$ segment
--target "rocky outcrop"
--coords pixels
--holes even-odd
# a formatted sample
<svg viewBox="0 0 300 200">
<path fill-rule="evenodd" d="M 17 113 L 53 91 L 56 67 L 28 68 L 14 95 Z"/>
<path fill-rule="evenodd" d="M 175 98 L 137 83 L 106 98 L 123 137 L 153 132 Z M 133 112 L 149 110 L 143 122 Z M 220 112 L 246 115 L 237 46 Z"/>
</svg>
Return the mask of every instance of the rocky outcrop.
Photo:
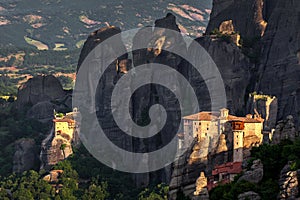
<svg viewBox="0 0 300 200">
<path fill-rule="evenodd" d="M 172 92 L 173 88 L 167 90 L 163 87 L 156 85 L 152 85 L 148 84 L 137 90 L 132 95 L 130 112 L 133 118 L 123 120 L 134 121 L 139 124 L 147 122 L 148 117 L 144 115 L 149 111 L 149 107 L 154 104 L 165 105 L 167 113 L 173 116 L 174 120 L 170 120 L 164 129 L 165 133 L 158 134 L 152 138 L 142 139 L 131 137 L 119 129 L 112 116 L 111 95 L 118 80 L 122 77 L 124 73 L 120 73 L 116 69 L 123 69 L 124 63 L 129 68 L 130 63 L 128 60 L 128 55 L 124 54 L 116 59 L 107 69 L 101 78 L 97 90 L 96 103 L 98 120 L 100 121 L 102 129 L 106 132 L 110 140 L 116 145 L 129 151 L 140 152 L 146 152 L 153 151 L 163 146 L 169 142 L 172 137 L 170 133 L 174 126 L 178 125 L 179 118 L 178 113 L 179 106 L 175 110 L 168 105 L 178 105 L 177 100 Z M 176 55 L 162 50 L 162 46 L 171 49 L 177 45 L 181 45 L 186 54 L 186 46 L 181 35 L 178 37 L 173 37 L 169 35 L 164 31 L 157 30 L 157 27 L 161 27 L 179 31 L 174 15 L 168 13 L 167 16 L 156 21 L 153 32 L 145 33 L 145 29 L 140 30 L 133 39 L 133 48 L 137 45 L 145 44 L 150 48 L 140 49 L 132 52 L 132 61 L 135 67 L 144 64 L 150 64 L 155 63 L 166 64 L 174 69 L 178 69 L 183 59 Z M 87 40 L 82 50 L 78 65 L 78 69 L 89 52 L 107 38 L 120 33 L 120 29 L 113 27 L 109 27 L 97 31 L 91 34 Z M 161 171 L 143 175 L 134 175 L 137 185 L 147 185 L 150 176 L 157 177 L 157 181 L 163 181 L 168 182 L 170 178 L 170 173 L 169 168 Z M 144 79 L 151 80 L 153 75 L 157 75 L 166 80 L 174 80 L 173 76 L 167 73 L 156 72 L 152 73 L 154 71 L 149 69 L 149 73 L 145 72 Z M 112 44 L 105 53 L 113 54 L 115 48 L 125 48 L 122 42 L 121 37 L 117 36 L 117 44 L 122 47 L 117 47 Z M 121 97 L 123 93 L 127 94 L 132 92 L 130 87 L 123 87 L 118 93 Z M 150 39 L 145 37 L 146 34 L 152 34 Z M 112 106 L 118 106 L 118 101 Z M 121 71 L 125 72 L 129 69 Z M 132 127 L 128 127 L 130 130 Z"/>
<path fill-rule="evenodd" d="M 243 180 L 253 183 L 259 183 L 263 178 L 263 165 L 261 161 L 261 160 L 257 159 L 259 160 L 254 160 L 250 170 L 245 172 L 239 179 L 238 181 L 242 181 Z"/>
<path fill-rule="evenodd" d="M 280 188 L 280 192 L 277 199 L 284 200 L 295 200 L 299 193 L 299 182 L 298 178 L 300 174 L 300 170 L 298 170 L 296 171 L 291 169 L 291 164 L 293 163 L 288 163 L 281 171 L 280 175 L 279 184 Z"/>
<path fill-rule="evenodd" d="M 38 156 L 38 150 L 35 141 L 32 139 L 21 139 L 15 142 L 15 152 L 13 158 L 13 172 L 17 173 L 21 173 L 32 169 L 39 169 L 35 166 L 38 166 L 39 161 Z"/>
<path fill-rule="evenodd" d="M 261 200 L 261 197 L 259 196 L 260 195 L 252 191 L 249 191 L 238 195 L 238 200 Z"/>
<path fill-rule="evenodd" d="M 278 105 L 278 101 L 276 97 L 274 96 L 259 94 L 249 94 L 249 97 L 247 105 L 248 113 L 255 114 L 261 116 L 264 120 L 264 130 L 266 131 L 270 131 L 275 128 L 277 117 Z"/>
<path fill-rule="evenodd" d="M 70 135 L 64 133 L 58 134 L 54 132 L 54 126 L 47 138 L 44 139 L 41 145 L 41 150 L 40 154 L 41 166 L 40 168 L 49 170 L 52 166 L 65 159 L 71 155 L 73 154 L 72 145 L 73 137 L 70 137 Z"/>
<path fill-rule="evenodd" d="M 279 120 L 277 124 L 275 130 L 273 134 L 272 140 L 272 144 L 278 144 L 283 140 L 289 140 L 294 141 L 297 136 L 298 136 L 298 132 L 296 130 L 295 123 L 294 125 L 294 120 L 293 116 L 289 115 L 290 116 L 287 116 L 286 120 Z"/>
<path fill-rule="evenodd" d="M 204 172 L 201 172 L 200 176 L 199 177 L 196 182 L 196 191 L 194 193 L 194 197 L 191 199 L 196 200 L 208 200 L 209 198 L 209 196 L 207 188 L 207 178 L 205 176 Z"/>
<path fill-rule="evenodd" d="M 221 134 L 219 138 L 219 141 L 216 149 L 215 154 L 218 154 L 222 152 L 227 152 L 229 150 L 227 145 L 226 136 L 225 134 Z"/>
<path fill-rule="evenodd" d="M 43 180 L 47 181 L 45 182 L 54 183 L 58 183 L 59 181 L 60 176 L 63 174 L 63 170 L 52 170 L 48 173 L 50 174 L 45 175 L 43 178 Z"/>
<path fill-rule="evenodd" d="M 195 189 L 196 187 L 195 183 L 199 177 L 200 172 L 205 170 L 205 164 L 198 162 L 190 162 L 190 156 L 196 143 L 196 140 L 194 140 L 192 145 L 187 149 L 183 155 L 182 155 L 173 163 L 172 168 L 172 173 L 171 180 L 169 184 L 169 199 L 172 200 L 176 200 L 177 198 L 177 194 L 178 190 L 183 192 L 185 196 L 190 196 L 190 197 L 194 196 Z"/>
<path fill-rule="evenodd" d="M 256 60 L 257 63 L 251 74 L 251 81 L 248 86 L 248 93 L 255 91 L 259 93 L 271 95 L 276 97 L 278 107 L 275 121 L 284 119 L 289 115 L 293 115 L 295 122 L 297 128 L 298 126 L 300 98 L 299 79 L 300 75 L 299 66 L 300 30 L 294 27 L 300 27 L 299 13 L 300 7 L 300 1 L 270 0 L 251 0 L 247 1 L 231 0 L 214 0 L 213 4 L 213 8 L 209 24 L 206 33 L 209 34 L 215 29 L 229 28 L 225 24 L 229 25 L 231 20 L 235 31 L 240 33 L 241 37 L 244 42 L 248 40 L 248 44 L 244 43 L 243 49 L 249 48 L 257 49 L 255 54 L 251 49 L 244 52 L 252 59 Z M 267 128 L 274 126 L 274 119 L 266 120 Z M 244 93 L 246 100 L 248 94 Z"/>
<path fill-rule="evenodd" d="M 48 122 L 52 120 L 53 116 L 54 109 L 57 111 L 67 111 L 71 110 L 72 105 L 71 100 L 71 95 L 64 91 L 61 84 L 57 78 L 51 75 L 46 76 L 37 76 L 30 79 L 22 86 L 19 89 L 16 102 L 15 103 L 16 108 L 21 111 L 26 111 L 26 117 L 29 118 L 38 120 L 41 122 Z"/>
<path fill-rule="evenodd" d="M 263 17 L 263 11 L 264 9 L 263 4 L 264 4 L 263 0 L 250 0 L 246 1 L 232 0 L 213 0 L 213 7 L 208 26 L 206 32 L 207 34 L 211 33 L 214 29 L 218 29 L 222 22 L 229 20 L 232 20 L 233 25 L 236 31 L 239 31 L 242 37 L 250 37 L 259 36 L 263 35 L 266 27 L 266 23 Z"/>
<path fill-rule="evenodd" d="M 40 102 L 47 101 L 56 100 L 64 97 L 65 93 L 63 89 L 61 84 L 58 79 L 51 75 L 47 76 L 37 76 L 28 80 L 22 87 L 20 87 L 18 92 L 16 104 L 17 108 L 21 109 L 24 106 L 32 106 Z"/>
</svg>

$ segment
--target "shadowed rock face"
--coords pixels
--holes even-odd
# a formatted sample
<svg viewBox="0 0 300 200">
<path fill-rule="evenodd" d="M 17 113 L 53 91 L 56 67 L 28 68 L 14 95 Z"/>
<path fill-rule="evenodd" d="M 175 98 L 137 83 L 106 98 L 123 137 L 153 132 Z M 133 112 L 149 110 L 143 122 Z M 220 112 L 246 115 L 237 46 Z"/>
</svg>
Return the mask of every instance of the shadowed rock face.
<svg viewBox="0 0 300 200">
<path fill-rule="evenodd" d="M 91 33 L 84 44 L 79 58 L 77 70 L 77 72 L 79 68 L 88 54 L 99 44 L 105 40 L 117 34 L 121 33 L 121 29 L 113 26 L 109 26 L 111 27 L 105 27 Z M 118 37 L 118 39 L 116 42 L 116 44 L 121 44 L 122 42 L 121 37 Z M 125 59 L 127 58 L 127 54 L 120 58 L 119 60 Z M 107 52 L 110 53 L 114 53 L 112 52 Z"/>
<path fill-rule="evenodd" d="M 19 139 L 15 144 L 15 153 L 13 159 L 13 172 L 17 173 L 21 173 L 28 170 L 35 169 L 39 169 L 35 166 L 38 166 L 38 154 L 37 147 L 34 140 L 32 139 Z"/>
<path fill-rule="evenodd" d="M 213 6 L 211 17 L 207 30 L 207 34 L 216 28 L 219 28 L 220 24 L 225 21 L 232 20 L 233 25 L 235 30 L 241 34 L 242 39 L 256 38 L 260 38 L 259 44 L 262 47 L 259 55 L 256 55 L 259 60 L 251 74 L 251 80 L 248 86 L 250 92 L 255 91 L 259 93 L 275 96 L 278 100 L 278 107 L 277 120 L 283 119 L 289 115 L 294 115 L 295 123 L 298 127 L 299 122 L 300 88 L 299 89 L 300 76 L 299 57 L 298 53 L 300 49 L 300 22 L 299 17 L 300 5 L 300 1 L 268 0 L 251 0 L 247 1 L 231 0 L 215 0 Z M 222 60 L 222 55 L 216 58 L 212 56 L 215 60 L 218 66 L 218 59 Z M 232 54 L 228 56 L 234 59 L 237 57 Z"/>
<path fill-rule="evenodd" d="M 16 102 L 15 103 L 16 108 L 20 111 L 26 111 L 26 117 L 33 119 L 39 120 L 41 122 L 46 123 L 52 120 L 53 114 L 54 109 L 59 112 L 70 111 L 72 106 L 71 103 L 71 94 L 68 94 L 68 92 L 63 90 L 62 86 L 58 79 L 51 75 L 46 76 L 37 76 L 30 79 L 22 86 L 19 89 Z"/>
<path fill-rule="evenodd" d="M 216 28 L 220 28 L 219 27 L 223 21 L 232 20 L 234 25 L 235 29 L 239 31 L 242 37 L 249 37 L 260 36 L 263 34 L 265 27 L 261 24 L 264 24 L 263 11 L 263 4 L 264 4 L 263 0 L 250 0 L 246 1 L 234 0 L 213 0 L 213 8 L 208 26 L 206 32 L 208 34 Z"/>
<path fill-rule="evenodd" d="M 65 93 L 58 79 L 51 75 L 47 76 L 37 76 L 28 80 L 20 89 L 19 87 L 16 104 L 17 108 L 21 109 L 25 106 L 29 105 L 32 106 L 38 103 L 43 101 L 47 101 L 56 100 L 65 96 Z"/>
<path fill-rule="evenodd" d="M 257 159 L 259 160 L 254 160 L 250 170 L 247 171 L 237 180 L 240 181 L 244 180 L 252 183 L 258 183 L 262 180 L 263 176 L 263 165 L 261 161 L 261 160 Z"/>
<path fill-rule="evenodd" d="M 300 5 L 300 1 L 290 1 L 278 0 L 276 5 L 270 14 L 268 21 L 268 25 L 264 37 L 262 37 L 262 46 L 263 46 L 259 68 L 259 76 L 257 79 L 256 90 L 261 91 L 266 94 L 270 94 L 278 97 L 278 119 L 283 119 L 289 115 L 293 115 L 297 126 L 299 122 L 300 89 L 299 85 L 300 81 L 300 66 L 297 57 L 297 53 L 300 48 Z"/>
<path fill-rule="evenodd" d="M 104 74 L 101 78 L 98 85 L 96 97 L 97 113 L 98 119 L 104 131 L 108 131 L 108 137 L 116 145 L 129 151 L 140 152 L 146 152 L 155 150 L 165 144 L 169 142 L 172 135 L 167 133 L 160 135 L 145 142 L 141 141 L 137 138 L 132 138 L 122 132 L 118 127 L 112 118 L 111 103 L 111 94 L 116 84 L 122 75 L 116 71 L 116 65 L 119 64 L 119 66 L 125 73 L 124 63 L 129 63 L 126 54 L 115 59 L 117 60 L 109 66 Z M 163 31 L 154 28 L 153 32 L 145 33 L 145 29 L 141 29 L 136 35 L 133 40 L 133 46 L 139 42 L 144 42 L 143 46 L 152 47 L 134 51 L 132 60 L 135 67 L 148 63 L 156 63 L 165 64 L 175 69 L 179 69 L 182 58 L 166 51 L 162 50 L 163 46 L 172 50 L 174 45 L 182 44 L 186 53 L 186 47 L 182 37 L 178 38 L 168 35 Z M 156 103 L 166 106 L 176 104 L 177 100 L 174 98 L 174 94 L 170 91 L 155 85 L 147 85 L 136 91 L 133 95 L 131 101 L 131 106 L 130 111 L 132 116 L 132 120 L 139 124 L 143 124 L 147 119 L 145 113 L 149 113 L 149 107 Z M 89 36 L 82 50 L 78 64 L 79 68 L 85 58 L 96 46 L 107 38 L 116 34 L 120 33 L 120 29 L 112 27 L 104 29 L 100 29 Z M 147 184 L 151 175 L 151 179 L 158 182 L 167 181 L 169 172 L 165 173 L 161 172 L 142 175 L 135 175 L 137 185 Z M 178 27 L 176 23 L 175 16 L 169 14 L 164 18 L 156 21 L 155 26 L 179 31 Z M 119 93 L 120 97 L 124 92 L 134 92 L 129 88 L 123 88 Z M 175 79 L 168 74 L 159 74 L 162 78 L 169 79 Z M 178 110 L 167 109 L 166 110 L 171 112 L 176 117 L 178 114 Z M 146 40 L 145 34 L 151 34 L 151 40 Z M 176 120 L 170 120 L 173 124 L 179 124 Z M 118 45 L 123 44 L 120 36 Z M 112 45 L 110 49 L 113 51 L 115 47 Z M 149 74 L 144 78 L 152 78 Z M 172 123 L 168 126 L 174 126 Z M 168 127 L 164 128 L 169 131 Z M 180 120 L 178 117 L 175 119 Z"/>
<path fill-rule="evenodd" d="M 250 75 L 250 70 L 255 66 L 249 62 L 249 60 L 236 45 L 232 43 L 228 43 L 219 39 L 215 40 L 207 36 L 201 38 L 197 38 L 196 41 L 209 53 L 211 57 L 214 61 L 218 68 L 224 83 L 227 99 L 227 108 L 234 114 L 244 114 L 245 101 L 244 99 L 246 92 L 246 90 L 249 84 L 251 73 Z M 190 83 L 192 83 L 195 89 L 199 102 L 201 110 L 209 110 L 211 109 L 210 105 L 211 101 L 205 82 L 209 80 L 204 80 L 196 74 L 196 69 L 190 68 L 186 73 Z M 188 55 L 189 54 L 197 55 L 196 48 L 191 47 L 188 51 Z M 195 58 L 197 63 L 204 62 L 199 58 Z"/>
</svg>

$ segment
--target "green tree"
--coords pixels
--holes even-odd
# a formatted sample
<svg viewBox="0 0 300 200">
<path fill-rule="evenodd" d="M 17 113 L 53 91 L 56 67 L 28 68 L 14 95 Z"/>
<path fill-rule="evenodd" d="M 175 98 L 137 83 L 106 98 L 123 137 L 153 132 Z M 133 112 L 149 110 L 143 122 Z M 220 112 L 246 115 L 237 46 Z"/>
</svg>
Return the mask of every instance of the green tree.
<svg viewBox="0 0 300 200">
<path fill-rule="evenodd" d="M 102 182 L 101 185 L 97 185 L 93 183 L 91 184 L 87 190 L 86 190 L 84 195 L 83 196 L 83 200 L 91 200 L 95 199 L 100 200 L 104 200 L 108 198 L 109 194 L 107 190 L 107 184 L 106 182 Z"/>
</svg>

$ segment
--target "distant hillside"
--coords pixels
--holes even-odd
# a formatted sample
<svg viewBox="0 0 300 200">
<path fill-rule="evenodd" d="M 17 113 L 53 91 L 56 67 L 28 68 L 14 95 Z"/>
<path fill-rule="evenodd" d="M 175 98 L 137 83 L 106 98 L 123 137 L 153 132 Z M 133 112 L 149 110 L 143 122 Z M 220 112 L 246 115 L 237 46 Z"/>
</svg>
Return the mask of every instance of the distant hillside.
<svg viewBox="0 0 300 200">
<path fill-rule="evenodd" d="M 89 1 L 77 0 L 68 1 L 66 0 L 2 0 L 0 3 L 0 45 L 5 46 L 10 45 L 18 47 L 29 46 L 35 46 L 39 49 L 56 49 L 64 50 L 67 48 L 77 48 L 81 47 L 88 34 L 94 30 L 104 26 L 111 25 L 117 26 L 124 30 L 153 24 L 154 20 L 165 16 L 167 12 L 171 12 L 177 16 L 181 31 L 195 37 L 203 33 L 207 24 L 212 5 L 210 0 L 193 1 L 171 0 L 166 1 L 158 0 L 121 0 L 87 0 Z"/>
</svg>

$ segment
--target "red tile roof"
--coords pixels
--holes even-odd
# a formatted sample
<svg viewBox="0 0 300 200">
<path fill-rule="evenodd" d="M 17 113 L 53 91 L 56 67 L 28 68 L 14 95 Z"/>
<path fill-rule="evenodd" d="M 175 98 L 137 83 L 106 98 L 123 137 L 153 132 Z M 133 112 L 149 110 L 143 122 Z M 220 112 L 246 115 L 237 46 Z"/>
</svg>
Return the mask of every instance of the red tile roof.
<svg viewBox="0 0 300 200">
<path fill-rule="evenodd" d="M 70 119 L 66 118 L 62 118 L 64 119 L 53 119 L 53 122 L 62 122 L 75 123 L 75 120 Z"/>
<path fill-rule="evenodd" d="M 228 121 L 241 121 L 245 123 L 260 123 L 264 121 L 263 119 L 259 117 L 260 118 L 253 118 L 243 117 L 239 117 L 231 115 L 228 116 Z"/>
<path fill-rule="evenodd" d="M 201 112 L 187 116 L 183 117 L 183 119 L 190 120 L 207 121 L 212 121 L 218 119 L 220 116 L 220 112 L 210 112 L 205 111 Z M 262 118 L 255 118 L 243 117 L 239 117 L 231 115 L 228 115 L 227 121 L 241 121 L 245 123 L 260 123 L 264 121 Z"/>
<path fill-rule="evenodd" d="M 230 163 L 226 163 L 215 167 L 212 172 L 212 175 L 216 175 L 221 173 L 236 174 L 240 174 L 238 173 L 242 172 L 242 162 L 228 162 Z"/>
<path fill-rule="evenodd" d="M 220 114 L 218 113 L 220 112 L 208 112 L 204 111 L 202 112 L 201 112 L 187 116 L 183 117 L 183 119 L 193 120 L 206 121 L 211 121 L 218 118 Z"/>
</svg>

